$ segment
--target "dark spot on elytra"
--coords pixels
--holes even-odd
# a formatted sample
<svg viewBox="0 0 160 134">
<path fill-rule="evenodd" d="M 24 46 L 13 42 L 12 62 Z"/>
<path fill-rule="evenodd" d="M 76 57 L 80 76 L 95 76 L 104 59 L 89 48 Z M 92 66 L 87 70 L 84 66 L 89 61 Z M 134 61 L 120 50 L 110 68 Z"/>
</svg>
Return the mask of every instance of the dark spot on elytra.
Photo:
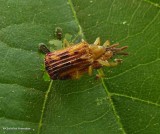
<svg viewBox="0 0 160 134">
<path fill-rule="evenodd" d="M 74 51 L 74 54 L 79 54 L 79 51 Z"/>
<path fill-rule="evenodd" d="M 45 68 L 48 72 L 49 69 L 49 66 L 46 65 Z"/>
</svg>

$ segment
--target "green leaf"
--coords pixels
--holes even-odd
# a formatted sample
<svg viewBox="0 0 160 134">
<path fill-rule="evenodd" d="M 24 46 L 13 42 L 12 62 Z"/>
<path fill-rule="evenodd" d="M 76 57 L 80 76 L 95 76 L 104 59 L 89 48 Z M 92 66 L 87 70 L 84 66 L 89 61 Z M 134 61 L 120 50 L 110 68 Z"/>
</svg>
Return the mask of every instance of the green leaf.
<svg viewBox="0 0 160 134">
<path fill-rule="evenodd" d="M 54 133 L 59 134 L 69 134 L 73 133 L 84 134 L 92 134 L 96 133 L 105 134 L 129 134 L 133 133 L 140 134 L 159 134 L 160 130 L 160 65 L 160 44 L 160 30 L 160 10 L 159 1 L 155 0 L 103 0 L 99 1 L 93 0 L 37 0 L 8 0 L 0 0 L 0 7 L 1 11 L 0 16 L 0 69 L 0 133 L 13 134 L 50 134 Z M 48 82 L 43 80 L 43 70 L 40 69 L 43 64 L 43 57 L 38 51 L 38 44 L 42 42 L 48 44 L 49 41 L 53 39 L 56 27 L 61 27 L 65 36 L 66 32 L 74 37 L 83 36 L 89 43 L 93 43 L 97 37 L 101 37 L 101 43 L 108 39 L 113 43 L 118 42 L 123 46 L 129 46 L 128 51 L 130 55 L 127 57 L 123 57 L 124 63 L 114 68 L 103 68 L 103 71 L 107 78 L 95 80 L 95 76 L 89 76 L 85 75 L 79 80 L 68 80 L 64 81 L 60 80 Z"/>
</svg>

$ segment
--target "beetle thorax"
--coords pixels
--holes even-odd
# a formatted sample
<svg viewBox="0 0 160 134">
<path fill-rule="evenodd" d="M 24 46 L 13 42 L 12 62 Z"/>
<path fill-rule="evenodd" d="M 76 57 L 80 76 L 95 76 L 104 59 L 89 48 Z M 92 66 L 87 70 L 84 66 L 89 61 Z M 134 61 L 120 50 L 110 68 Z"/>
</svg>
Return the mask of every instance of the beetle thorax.
<svg viewBox="0 0 160 134">
<path fill-rule="evenodd" d="M 99 58 L 104 54 L 106 50 L 104 46 L 90 45 L 89 47 L 94 59 L 95 60 Z"/>
</svg>

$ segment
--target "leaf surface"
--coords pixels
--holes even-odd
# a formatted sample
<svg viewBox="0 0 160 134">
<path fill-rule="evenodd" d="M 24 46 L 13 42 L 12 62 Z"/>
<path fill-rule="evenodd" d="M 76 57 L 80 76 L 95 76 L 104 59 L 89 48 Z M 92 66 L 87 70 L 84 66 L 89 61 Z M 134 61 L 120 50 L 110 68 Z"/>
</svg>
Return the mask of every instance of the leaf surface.
<svg viewBox="0 0 160 134">
<path fill-rule="evenodd" d="M 83 1 L 77 0 L 35 0 L 33 1 L 29 0 L 25 1 L 20 0 L 10 1 L 0 0 L 0 7 L 1 11 L 0 16 L 0 77 L 0 133 L 31 134 L 50 134 L 54 133 L 63 134 L 83 134 L 87 133 L 114 134 L 158 134 L 160 131 L 160 70 L 159 66 L 160 62 L 159 44 L 160 40 L 159 24 L 160 18 L 159 2 L 155 0 L 103 0 L 99 1 L 93 0 L 87 0 Z M 42 42 L 47 43 L 54 38 L 54 30 L 57 26 L 62 28 L 64 34 L 69 33 L 74 37 L 82 35 L 89 43 L 93 43 L 97 37 L 101 37 L 101 44 L 108 39 L 113 43 L 118 42 L 123 46 L 129 46 L 128 51 L 130 55 L 127 57 L 120 57 L 124 59 L 124 63 L 114 68 L 102 68 L 107 78 L 103 79 L 95 80 L 95 76 L 89 76 L 85 75 L 79 80 L 72 80 L 45 82 L 43 79 L 43 72 L 41 69 L 43 62 L 43 56 L 38 53 L 38 44 Z"/>
</svg>

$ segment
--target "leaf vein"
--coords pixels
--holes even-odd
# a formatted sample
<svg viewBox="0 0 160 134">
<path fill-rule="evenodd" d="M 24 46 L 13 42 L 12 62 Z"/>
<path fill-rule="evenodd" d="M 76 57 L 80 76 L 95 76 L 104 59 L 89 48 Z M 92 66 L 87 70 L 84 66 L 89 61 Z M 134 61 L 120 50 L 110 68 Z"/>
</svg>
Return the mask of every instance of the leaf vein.
<svg viewBox="0 0 160 134">
<path fill-rule="evenodd" d="M 158 58 L 155 60 L 147 63 L 141 64 L 139 64 L 129 69 L 125 70 L 125 71 L 118 74 L 114 76 L 107 78 L 108 79 L 112 79 L 122 75 L 130 71 L 132 71 L 132 70 L 142 66 L 144 66 L 154 63 L 158 61 L 160 61 L 160 58 Z"/>
<path fill-rule="evenodd" d="M 145 100 L 131 96 L 126 95 L 117 93 L 111 93 L 111 96 L 116 96 L 128 98 L 133 100 L 134 102 L 134 100 L 139 101 L 152 105 L 159 107 L 160 107 L 160 104 L 153 102 Z"/>
</svg>

